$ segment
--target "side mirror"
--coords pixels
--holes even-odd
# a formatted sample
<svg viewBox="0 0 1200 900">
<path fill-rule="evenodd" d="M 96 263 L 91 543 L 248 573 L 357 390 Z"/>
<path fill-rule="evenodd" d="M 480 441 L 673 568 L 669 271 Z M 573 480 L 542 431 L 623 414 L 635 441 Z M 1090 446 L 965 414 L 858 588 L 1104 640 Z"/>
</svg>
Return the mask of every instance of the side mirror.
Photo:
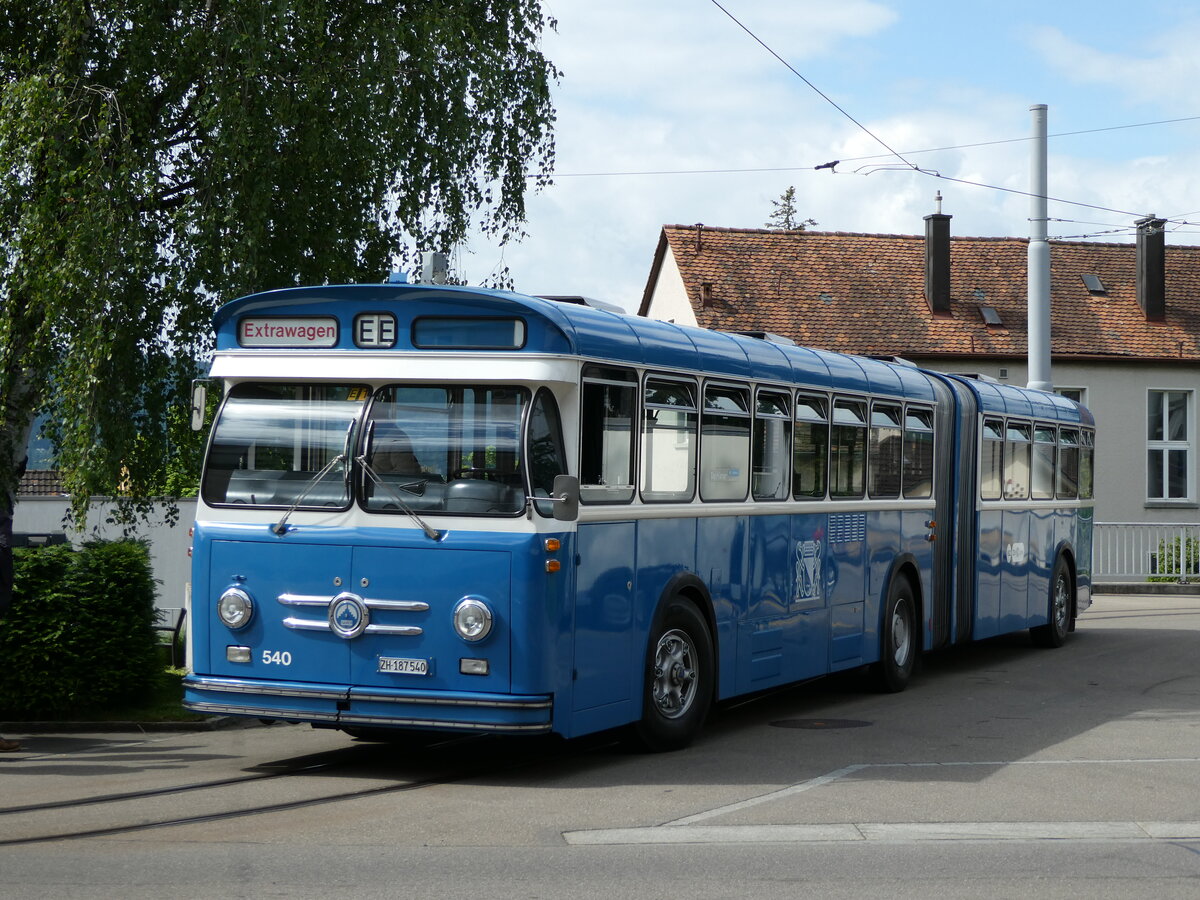
<svg viewBox="0 0 1200 900">
<path fill-rule="evenodd" d="M 552 488 L 553 516 L 556 520 L 571 522 L 578 520 L 580 491 L 578 476 L 562 474 L 555 477 Z"/>
<path fill-rule="evenodd" d="M 191 405 L 191 428 L 195 431 L 200 431 L 205 427 L 207 392 L 206 386 L 202 383 L 193 382 L 193 387 Z"/>
</svg>

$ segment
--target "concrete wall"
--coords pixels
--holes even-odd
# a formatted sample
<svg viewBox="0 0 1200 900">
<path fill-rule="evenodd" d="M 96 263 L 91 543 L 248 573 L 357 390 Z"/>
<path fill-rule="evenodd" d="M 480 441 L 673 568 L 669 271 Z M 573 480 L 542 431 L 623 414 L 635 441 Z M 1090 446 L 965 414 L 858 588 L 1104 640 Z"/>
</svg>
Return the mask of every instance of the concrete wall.
<svg viewBox="0 0 1200 900">
<path fill-rule="evenodd" d="M 158 524 L 140 525 L 135 536 L 148 539 L 154 577 L 159 581 L 157 603 L 160 609 L 184 608 L 187 586 L 190 582 L 189 529 L 194 521 L 196 500 L 180 500 L 178 522 L 173 526 L 163 525 L 161 515 L 151 519 Z M 104 520 L 111 504 L 101 500 L 92 501 L 86 531 L 80 532 L 64 529 L 64 518 L 69 508 L 69 501 L 63 497 L 19 497 L 14 513 L 14 534 L 65 534 L 73 545 L 89 539 L 118 539 L 123 535 L 120 526 L 105 525 Z"/>
</svg>

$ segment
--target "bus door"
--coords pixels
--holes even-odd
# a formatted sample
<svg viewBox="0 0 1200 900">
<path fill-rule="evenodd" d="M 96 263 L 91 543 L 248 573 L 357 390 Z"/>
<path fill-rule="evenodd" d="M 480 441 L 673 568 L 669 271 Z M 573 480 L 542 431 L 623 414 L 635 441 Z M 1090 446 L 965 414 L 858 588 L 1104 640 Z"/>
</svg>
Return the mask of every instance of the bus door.
<svg viewBox="0 0 1200 900">
<path fill-rule="evenodd" d="M 831 670 L 856 664 L 862 660 L 867 568 L 865 562 L 867 517 L 865 512 L 830 513 L 825 537 L 828 549 L 826 580 L 828 586 L 831 622 Z M 868 440 L 867 403 L 861 399 L 834 398 L 831 417 L 830 496 L 832 500 L 860 500 L 864 498 Z"/>
<path fill-rule="evenodd" d="M 975 459 L 973 453 L 964 448 L 974 448 L 976 425 L 974 414 L 959 416 L 960 408 L 973 409 L 969 392 L 959 384 L 930 379 L 936 394 L 934 457 L 934 489 L 933 566 L 927 614 L 930 624 L 931 649 L 967 639 L 969 635 L 971 585 L 963 586 L 955 580 L 955 558 L 970 558 L 969 546 L 974 510 Z M 968 486 L 957 492 L 953 489 L 956 483 Z M 956 424 L 961 424 L 964 433 L 958 434 Z"/>
<path fill-rule="evenodd" d="M 1032 449 L 1031 424 L 1009 420 L 1006 427 L 1004 499 L 1013 503 L 1016 508 L 1006 508 L 1003 513 L 1001 560 L 1001 590 L 999 616 L 999 632 L 1006 633 L 1023 629 L 1027 625 L 1030 545 L 1033 538 L 1030 527 L 1032 513 L 1028 503 L 1031 497 Z"/>
<path fill-rule="evenodd" d="M 631 518 L 623 521 L 580 522 L 576 535 L 575 598 L 573 614 L 572 708 L 576 724 L 587 723 L 584 728 L 602 728 L 629 720 L 624 704 L 632 701 L 629 673 L 633 664 L 633 600 L 637 545 L 637 525 Z M 588 366 L 583 369 L 580 414 L 580 498 L 584 506 L 597 505 L 613 511 L 615 518 L 634 497 L 635 427 L 637 419 L 637 377 L 633 371 L 614 367 Z"/>
</svg>

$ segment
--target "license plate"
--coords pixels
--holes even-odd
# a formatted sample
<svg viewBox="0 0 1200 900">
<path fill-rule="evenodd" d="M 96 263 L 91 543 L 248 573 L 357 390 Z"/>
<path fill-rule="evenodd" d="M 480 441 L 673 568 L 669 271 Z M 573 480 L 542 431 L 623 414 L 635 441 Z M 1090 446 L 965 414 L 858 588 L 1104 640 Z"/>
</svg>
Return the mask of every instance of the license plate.
<svg viewBox="0 0 1200 900">
<path fill-rule="evenodd" d="M 378 672 L 383 673 L 419 675 L 423 676 L 428 674 L 428 660 L 424 659 L 379 657 Z"/>
</svg>

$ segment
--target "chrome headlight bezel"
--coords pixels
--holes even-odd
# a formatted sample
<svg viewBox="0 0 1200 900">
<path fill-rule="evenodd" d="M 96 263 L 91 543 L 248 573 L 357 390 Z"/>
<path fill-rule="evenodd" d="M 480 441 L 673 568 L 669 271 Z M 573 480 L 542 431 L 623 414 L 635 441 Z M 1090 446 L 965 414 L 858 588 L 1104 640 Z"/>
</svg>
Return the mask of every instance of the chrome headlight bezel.
<svg viewBox="0 0 1200 900">
<path fill-rule="evenodd" d="M 231 630 L 238 631 L 247 627 L 253 619 L 254 613 L 254 601 L 246 591 L 237 587 L 231 587 L 222 593 L 217 602 L 217 616 Z"/>
<path fill-rule="evenodd" d="M 483 598 L 471 596 L 461 598 L 453 609 L 452 619 L 455 632 L 463 640 L 469 643 L 477 643 L 485 639 L 492 633 L 495 621 L 493 614 L 488 604 Z"/>
</svg>

